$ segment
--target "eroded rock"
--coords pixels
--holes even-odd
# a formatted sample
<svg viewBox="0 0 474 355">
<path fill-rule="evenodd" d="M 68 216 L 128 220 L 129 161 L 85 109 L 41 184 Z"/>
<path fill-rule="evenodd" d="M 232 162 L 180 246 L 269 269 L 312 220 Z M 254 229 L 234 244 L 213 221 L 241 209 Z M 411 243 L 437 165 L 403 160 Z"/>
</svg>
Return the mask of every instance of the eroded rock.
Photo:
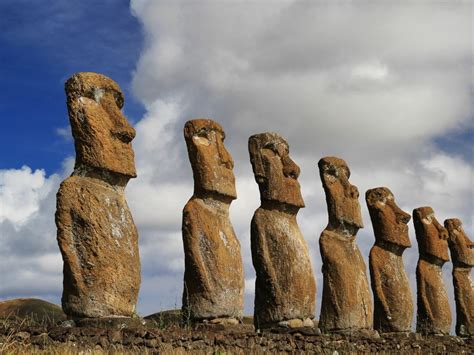
<svg viewBox="0 0 474 355">
<path fill-rule="evenodd" d="M 452 318 L 448 298 L 447 291 L 443 281 L 442 272 L 442 267 L 449 259 L 447 238 L 448 240 L 448 232 L 435 218 L 433 209 L 430 207 L 421 207 L 413 210 L 413 219 L 419 251 L 419 259 L 416 270 L 417 288 L 417 323 L 416 328 L 417 332 L 425 334 L 449 334 Z"/>
<path fill-rule="evenodd" d="M 140 284 L 140 264 L 138 248 L 138 234 L 125 199 L 124 190 L 129 179 L 136 177 L 133 152 L 131 142 L 135 136 L 135 131 L 127 121 L 121 111 L 124 101 L 123 95 L 118 85 L 111 79 L 96 73 L 76 73 L 65 84 L 70 122 L 75 145 L 76 155 L 75 167 L 71 176 L 63 181 L 57 194 L 57 209 L 56 213 L 57 239 L 64 263 L 64 275 L 62 305 L 64 312 L 71 318 L 123 316 L 128 317 L 134 313 Z"/>
<path fill-rule="evenodd" d="M 253 171 L 260 190 L 261 206 L 256 210 L 251 223 L 251 241 L 252 259 L 256 272 L 254 322 L 256 328 L 264 328 L 277 325 L 290 328 L 308 326 L 312 327 L 315 310 L 316 284 L 312 269 L 308 248 L 297 223 L 296 216 L 300 208 L 305 207 L 297 179 L 301 170 L 290 157 L 288 143 L 276 133 L 262 133 L 249 137 L 249 150 Z"/>
<path fill-rule="evenodd" d="M 345 161 L 335 157 L 324 157 L 318 163 L 319 171 L 326 197 L 329 219 L 327 227 L 322 232 L 319 242 L 323 264 L 322 268 L 323 276 L 323 291 L 319 327 L 324 331 L 343 331 L 350 330 L 371 329 L 373 325 L 372 301 L 367 277 L 366 266 L 355 239 L 358 231 L 363 225 L 360 207 L 358 200 L 359 194 L 357 187 L 349 183 L 350 171 Z"/>
<path fill-rule="evenodd" d="M 375 243 L 370 252 L 369 265 L 372 289 L 374 297 L 374 329 L 380 332 L 405 332 L 410 331 L 413 318 L 414 309 L 412 295 L 408 279 L 403 262 L 402 255 L 405 249 L 411 247 L 407 224 L 412 219 L 410 215 L 399 208 L 394 199 L 392 192 L 387 187 L 380 187 L 366 191 L 366 201 L 369 211 L 375 235 Z"/>
<path fill-rule="evenodd" d="M 240 246 L 229 218 L 229 206 L 236 197 L 235 182 L 233 171 L 233 160 L 223 144 L 225 133 L 219 124 L 209 119 L 197 119 L 186 122 L 184 129 L 184 135 L 194 176 L 194 194 L 183 209 L 182 232 L 185 256 L 185 266 L 183 300 L 183 313 L 185 318 L 195 321 L 218 319 L 220 323 L 230 323 L 225 318 L 241 319 L 243 312 L 244 278 Z"/>
<path fill-rule="evenodd" d="M 474 244 L 469 238 L 462 227 L 462 222 L 458 219 L 454 218 L 445 220 L 444 225 L 449 234 L 448 244 L 453 264 L 453 273 L 452 271 L 456 309 L 456 334 L 459 336 L 470 336 L 474 335 L 474 285 L 471 276 L 471 271 L 474 266 L 474 251 L 473 253 Z"/>
</svg>

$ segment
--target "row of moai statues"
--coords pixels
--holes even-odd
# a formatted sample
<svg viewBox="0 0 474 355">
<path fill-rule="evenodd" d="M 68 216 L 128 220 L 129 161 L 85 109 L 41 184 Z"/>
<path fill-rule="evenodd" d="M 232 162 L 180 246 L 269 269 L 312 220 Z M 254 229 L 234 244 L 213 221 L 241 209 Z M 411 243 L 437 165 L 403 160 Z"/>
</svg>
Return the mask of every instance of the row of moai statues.
<svg viewBox="0 0 474 355">
<path fill-rule="evenodd" d="M 67 103 L 76 153 L 74 173 L 62 183 L 57 195 L 57 237 L 64 263 L 63 310 L 71 318 L 131 317 L 135 311 L 140 282 L 140 264 L 138 246 L 138 234 L 124 196 L 124 189 L 130 178 L 136 177 L 132 144 L 135 132 L 121 112 L 124 98 L 119 86 L 111 79 L 97 73 L 77 73 L 66 82 Z M 350 170 L 344 160 L 328 156 L 318 161 L 319 171 L 326 198 L 329 220 L 319 239 L 322 260 L 323 286 L 319 328 L 327 332 L 375 329 L 381 332 L 410 332 L 413 316 L 412 296 L 402 257 L 404 250 L 411 246 L 408 230 L 409 215 L 398 207 L 390 190 L 384 187 L 367 190 L 366 200 L 375 234 L 375 244 L 370 252 L 369 265 L 374 301 L 373 305 L 364 259 L 356 243 L 356 234 L 363 225 L 357 188 L 349 182 Z M 184 134 L 194 179 L 194 193 L 184 208 L 182 225 L 185 265 L 182 311 L 192 321 L 236 325 L 243 317 L 244 277 L 240 246 L 229 217 L 229 205 L 237 197 L 232 157 L 224 146 L 225 132 L 219 124 L 209 119 L 196 119 L 185 123 Z M 276 133 L 262 133 L 249 137 L 250 160 L 262 201 L 251 222 L 251 243 L 252 259 L 256 274 L 254 318 L 255 327 L 315 327 L 316 285 L 307 244 L 297 224 L 296 215 L 304 205 L 298 181 L 300 169 L 290 157 L 288 143 Z M 420 255 L 416 275 L 418 292 L 417 331 L 424 333 L 450 333 L 451 313 L 441 271 L 443 264 L 449 260 L 448 247 L 453 261 L 453 277 L 457 315 L 456 331 L 458 335 L 474 335 L 474 291 L 470 273 L 474 265 L 473 244 L 464 232 L 458 219 L 447 219 L 444 227 L 437 221 L 431 208 L 423 207 L 412 211 Z"/>
</svg>

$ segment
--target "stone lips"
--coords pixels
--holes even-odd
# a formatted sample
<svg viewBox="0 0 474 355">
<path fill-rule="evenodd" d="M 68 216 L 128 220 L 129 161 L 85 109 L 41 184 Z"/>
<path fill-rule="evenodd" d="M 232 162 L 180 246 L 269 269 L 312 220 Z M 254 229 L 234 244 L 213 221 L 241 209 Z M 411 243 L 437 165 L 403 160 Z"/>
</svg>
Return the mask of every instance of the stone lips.
<svg viewBox="0 0 474 355">
<path fill-rule="evenodd" d="M 444 225 L 448 231 L 449 235 L 448 243 L 453 263 L 453 273 L 452 271 L 456 308 L 456 334 L 460 336 L 470 336 L 474 335 L 474 284 L 471 277 L 471 271 L 474 265 L 474 254 L 472 250 L 474 244 L 465 233 L 462 227 L 462 222 L 458 219 L 446 219 Z"/>
<path fill-rule="evenodd" d="M 97 73 L 76 73 L 66 83 L 67 104 L 76 150 L 76 161 L 74 171 L 70 177 L 63 181 L 57 194 L 57 209 L 55 219 L 57 227 L 57 239 L 64 263 L 64 274 L 62 304 L 65 313 L 71 318 L 121 316 L 130 317 L 134 314 L 140 283 L 140 261 L 138 249 L 138 234 L 124 196 L 124 189 L 129 179 L 136 176 L 131 142 L 136 134 L 120 110 L 123 105 L 123 95 L 117 84 L 111 79 Z"/>
<path fill-rule="evenodd" d="M 350 171 L 345 161 L 335 157 L 324 157 L 318 163 L 319 169 L 328 207 L 328 224 L 321 234 L 319 241 L 322 260 L 323 284 L 323 291 L 319 327 L 325 331 L 371 329 L 373 326 L 373 308 L 366 270 L 366 266 L 355 240 L 358 229 L 363 227 L 357 188 L 349 183 Z"/>
<path fill-rule="evenodd" d="M 411 246 L 407 224 L 411 218 L 409 214 L 401 210 L 396 204 L 392 193 L 388 188 L 381 187 L 366 191 L 366 200 L 374 231 L 376 241 L 370 252 L 369 259 L 369 265 L 372 289 L 374 297 L 374 329 L 380 332 L 403 332 L 410 331 L 413 318 L 414 309 L 411 290 L 403 262 L 402 255 L 405 249 Z"/>
<path fill-rule="evenodd" d="M 124 101 L 123 95 L 118 85 L 112 79 L 96 73 L 78 73 L 69 78 L 65 85 L 67 100 L 67 104 L 76 153 L 76 160 L 75 169 L 85 166 L 109 171 L 111 173 L 117 173 L 129 177 L 136 177 L 136 173 L 134 161 L 134 153 L 130 143 L 135 136 L 135 130 L 128 122 L 121 111 Z"/>
<path fill-rule="evenodd" d="M 221 126 L 210 119 L 199 119 L 189 121 L 185 124 L 184 133 L 194 177 L 195 193 L 183 209 L 182 233 L 185 256 L 185 265 L 183 299 L 183 314 L 196 322 L 207 319 L 224 323 L 240 319 L 243 315 L 244 277 L 239 243 L 229 218 L 229 207 L 232 200 L 236 198 L 232 158 L 225 148 L 223 141 L 225 136 Z"/>
<path fill-rule="evenodd" d="M 439 224 L 434 215 L 433 209 L 429 207 L 421 207 L 413 210 L 413 219 L 419 251 L 420 258 L 418 262 L 416 271 L 417 287 L 417 332 L 428 334 L 449 334 L 452 320 L 447 291 L 442 278 L 442 267 L 445 262 L 449 261 L 447 240 L 448 236 L 446 229 Z"/>
<path fill-rule="evenodd" d="M 254 322 L 256 328 L 264 328 L 278 325 L 289 327 L 314 326 L 316 284 L 312 269 L 308 248 L 296 220 L 296 214 L 304 204 L 297 179 L 300 171 L 298 166 L 291 160 L 287 142 L 276 133 L 263 133 L 249 137 L 249 154 L 256 180 L 259 186 L 262 204 L 256 211 L 251 222 L 251 240 L 252 260 L 256 272 Z"/>
</svg>

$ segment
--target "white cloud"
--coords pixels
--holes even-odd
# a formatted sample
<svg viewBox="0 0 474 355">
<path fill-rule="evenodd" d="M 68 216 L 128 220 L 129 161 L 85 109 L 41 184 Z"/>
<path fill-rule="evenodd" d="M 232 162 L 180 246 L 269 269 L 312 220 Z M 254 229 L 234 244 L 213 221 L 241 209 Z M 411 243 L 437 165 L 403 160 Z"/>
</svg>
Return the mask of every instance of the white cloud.
<svg viewBox="0 0 474 355">
<path fill-rule="evenodd" d="M 24 166 L 20 169 L 16 169 L 0 170 L 0 222 L 7 220 L 12 222 L 15 226 L 19 226 L 25 222 L 31 216 L 38 211 L 39 206 L 39 202 L 47 196 L 54 187 L 54 183 L 57 179 L 56 175 L 51 179 L 46 179 L 44 170 L 37 170 L 33 172 L 29 167 Z"/>
</svg>

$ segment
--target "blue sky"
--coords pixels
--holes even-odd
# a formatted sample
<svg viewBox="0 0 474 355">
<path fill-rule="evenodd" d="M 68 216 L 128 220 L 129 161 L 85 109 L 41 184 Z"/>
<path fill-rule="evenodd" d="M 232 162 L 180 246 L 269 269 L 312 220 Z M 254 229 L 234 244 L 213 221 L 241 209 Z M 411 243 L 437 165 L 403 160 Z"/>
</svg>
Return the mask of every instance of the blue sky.
<svg viewBox="0 0 474 355">
<path fill-rule="evenodd" d="M 126 188 L 127 199 L 139 231 L 143 281 L 137 310 L 142 314 L 180 305 L 184 264 L 180 230 L 182 208 L 192 194 L 193 182 L 182 133 L 183 122 L 196 117 L 212 117 L 226 130 L 226 146 L 234 158 L 238 197 L 231 207 L 232 222 L 241 243 L 246 277 L 246 313 L 252 313 L 254 274 L 250 256 L 249 223 L 259 203 L 259 194 L 248 159 L 247 138 L 257 132 L 276 131 L 288 140 L 292 158 L 301 168 L 300 182 L 306 205 L 298 214 L 298 222 L 309 246 L 318 285 L 318 314 L 322 285 L 318 238 L 327 223 L 326 206 L 316 163 L 322 156 L 333 155 L 346 159 L 352 171 L 351 182 L 359 187 L 365 228 L 358 232 L 358 242 L 366 260 L 374 239 L 363 195 L 368 188 L 389 186 L 401 208 L 408 212 L 423 205 L 432 205 L 440 222 L 449 217 L 461 217 L 467 234 L 473 237 L 473 192 L 474 150 L 472 58 L 472 20 L 470 3 L 433 1 L 390 3 L 314 1 L 241 2 L 141 0 L 76 1 L 68 0 L 4 0 L 0 2 L 0 79 L 0 114 L 2 125 L 0 148 L 0 299 L 35 296 L 59 303 L 62 284 L 62 263 L 55 237 L 55 194 L 61 181 L 72 172 L 74 152 L 67 115 L 63 84 L 76 71 L 95 71 L 109 76 L 119 83 L 126 96 L 124 111 L 138 132 L 133 142 L 138 175 Z M 413 291 L 415 287 L 414 270 L 418 256 L 413 224 L 409 224 L 413 247 L 405 252 L 404 257 Z M 446 284 L 450 287 L 450 262 L 444 267 Z"/>
<path fill-rule="evenodd" d="M 136 18 L 131 15 L 128 0 L 98 1 L 87 0 L 83 1 L 53 0 L 47 1 L 3 0 L 0 4 L 0 56 L 1 60 L 0 75 L 3 84 L 1 89 L 0 112 L 2 119 L 3 132 L 0 144 L 0 168 L 19 168 L 25 164 L 33 168 L 43 168 L 50 174 L 58 170 L 63 159 L 67 156 L 73 154 L 73 144 L 56 133 L 58 128 L 67 128 L 69 124 L 64 97 L 64 81 L 76 71 L 97 71 L 114 78 L 121 86 L 127 98 L 125 112 L 132 121 L 140 119 L 144 111 L 143 105 L 131 95 L 130 85 L 132 74 L 143 46 L 143 35 L 141 27 Z"/>
</svg>

